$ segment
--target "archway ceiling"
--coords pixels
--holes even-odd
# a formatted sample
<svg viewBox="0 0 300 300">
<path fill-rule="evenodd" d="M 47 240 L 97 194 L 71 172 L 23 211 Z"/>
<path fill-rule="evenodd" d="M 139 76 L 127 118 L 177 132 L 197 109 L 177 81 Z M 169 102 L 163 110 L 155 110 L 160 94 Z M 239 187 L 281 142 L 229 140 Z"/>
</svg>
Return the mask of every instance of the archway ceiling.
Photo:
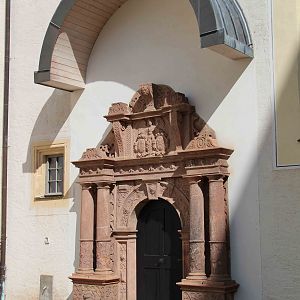
<svg viewBox="0 0 300 300">
<path fill-rule="evenodd" d="M 44 40 L 41 52 L 39 64 L 39 69 L 35 74 L 35 83 L 69 91 L 73 91 L 85 88 L 85 80 L 87 67 L 90 55 L 94 45 L 98 37 L 106 23 L 111 17 L 127 0 L 62 0 L 59 5 L 48 27 Z M 253 52 L 251 38 L 247 23 L 243 13 L 236 0 L 189 0 L 195 12 L 199 25 L 201 41 L 201 48 L 208 48 L 232 59 L 249 58 L 253 57 Z"/>
</svg>

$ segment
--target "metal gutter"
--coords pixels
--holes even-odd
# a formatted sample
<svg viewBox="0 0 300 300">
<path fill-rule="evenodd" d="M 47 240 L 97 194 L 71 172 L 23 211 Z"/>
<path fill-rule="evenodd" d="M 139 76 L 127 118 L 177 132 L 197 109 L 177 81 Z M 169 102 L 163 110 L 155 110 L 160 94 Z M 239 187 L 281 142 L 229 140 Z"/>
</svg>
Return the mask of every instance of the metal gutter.
<svg viewBox="0 0 300 300">
<path fill-rule="evenodd" d="M 2 199 L 1 206 L 1 250 L 0 273 L 0 293 L 2 300 L 4 297 L 4 288 L 6 265 L 6 234 L 7 212 L 7 176 L 8 154 L 8 119 L 9 97 L 10 70 L 10 16 L 11 4 L 10 0 L 6 0 L 5 15 L 5 50 L 4 73 L 4 86 L 3 109 L 3 131 L 2 154 L 2 180 L 1 195 Z"/>
</svg>

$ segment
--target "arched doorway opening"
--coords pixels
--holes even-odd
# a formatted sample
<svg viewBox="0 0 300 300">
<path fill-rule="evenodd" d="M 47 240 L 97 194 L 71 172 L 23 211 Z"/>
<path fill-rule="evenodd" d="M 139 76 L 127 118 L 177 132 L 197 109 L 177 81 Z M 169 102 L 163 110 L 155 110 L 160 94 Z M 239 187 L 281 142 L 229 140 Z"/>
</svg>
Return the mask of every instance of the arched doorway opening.
<svg viewBox="0 0 300 300">
<path fill-rule="evenodd" d="M 176 283 L 181 281 L 182 277 L 182 245 L 180 237 L 181 223 L 178 215 L 174 207 L 166 201 L 162 200 L 157 200 L 148 202 L 138 216 L 137 231 L 137 300 L 181 300 L 181 292 Z"/>
</svg>

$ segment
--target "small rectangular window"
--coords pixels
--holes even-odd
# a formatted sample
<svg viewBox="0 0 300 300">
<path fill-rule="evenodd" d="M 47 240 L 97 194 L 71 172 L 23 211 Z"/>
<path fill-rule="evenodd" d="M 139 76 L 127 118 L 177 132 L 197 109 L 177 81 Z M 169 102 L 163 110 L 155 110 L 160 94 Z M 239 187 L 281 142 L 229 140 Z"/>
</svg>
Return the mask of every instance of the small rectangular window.
<svg viewBox="0 0 300 300">
<path fill-rule="evenodd" d="M 41 200 L 52 200 L 67 199 L 68 195 L 69 179 L 69 166 L 70 162 L 69 157 L 69 145 L 67 141 L 58 141 L 54 142 L 40 142 L 34 145 L 32 153 L 33 155 L 33 193 L 33 199 L 38 201 Z"/>
<path fill-rule="evenodd" d="M 63 185 L 64 187 L 63 181 L 64 175 L 63 177 L 64 169 L 64 159 L 63 155 L 58 155 L 54 156 L 51 155 L 46 157 L 47 161 L 46 166 L 46 189 L 45 194 L 46 196 L 61 195 L 63 194 Z"/>
</svg>

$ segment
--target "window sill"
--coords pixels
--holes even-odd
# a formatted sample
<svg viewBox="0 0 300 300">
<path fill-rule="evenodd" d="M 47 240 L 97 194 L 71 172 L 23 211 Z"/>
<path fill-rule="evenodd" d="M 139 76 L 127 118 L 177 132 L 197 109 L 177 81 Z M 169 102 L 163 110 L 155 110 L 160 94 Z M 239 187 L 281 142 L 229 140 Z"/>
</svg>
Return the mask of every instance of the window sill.
<svg viewBox="0 0 300 300">
<path fill-rule="evenodd" d="M 46 195 L 41 196 L 37 196 L 33 199 L 36 201 L 40 201 L 55 200 L 59 200 L 64 198 L 64 195 L 62 194 L 48 194 Z"/>
</svg>

